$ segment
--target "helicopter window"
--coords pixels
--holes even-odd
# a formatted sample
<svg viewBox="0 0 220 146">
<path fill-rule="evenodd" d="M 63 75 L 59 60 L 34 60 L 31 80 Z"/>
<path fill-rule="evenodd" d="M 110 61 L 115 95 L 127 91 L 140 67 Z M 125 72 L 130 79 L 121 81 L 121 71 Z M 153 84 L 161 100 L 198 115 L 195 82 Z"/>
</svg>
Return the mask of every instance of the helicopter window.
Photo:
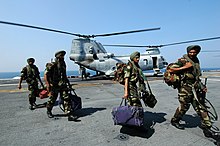
<svg viewBox="0 0 220 146">
<path fill-rule="evenodd" d="M 89 52 L 91 54 L 93 54 L 93 49 L 90 49 Z"/>
<path fill-rule="evenodd" d="M 93 46 L 90 46 L 89 49 L 89 53 L 92 54 L 94 53 L 94 49 Z"/>
<path fill-rule="evenodd" d="M 143 59 L 143 62 L 144 60 L 147 66 L 148 64 L 148 60 L 147 59 Z"/>
<path fill-rule="evenodd" d="M 93 57 L 96 61 L 98 58 L 96 54 L 93 54 Z"/>
<path fill-rule="evenodd" d="M 97 49 L 103 53 L 107 52 L 106 51 L 102 45 L 101 43 L 97 42 L 96 44 L 99 49 Z M 98 51 L 98 53 L 99 53 L 99 52 Z"/>
</svg>

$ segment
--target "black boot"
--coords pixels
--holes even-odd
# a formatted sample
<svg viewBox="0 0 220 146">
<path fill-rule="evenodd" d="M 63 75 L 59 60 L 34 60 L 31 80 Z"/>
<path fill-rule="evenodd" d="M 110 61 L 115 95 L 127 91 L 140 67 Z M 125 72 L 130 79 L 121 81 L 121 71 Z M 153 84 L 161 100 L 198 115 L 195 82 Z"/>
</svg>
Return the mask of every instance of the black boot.
<svg viewBox="0 0 220 146">
<path fill-rule="evenodd" d="M 52 112 L 47 110 L 47 115 L 49 118 L 53 118 L 54 117 L 52 113 Z"/>
<path fill-rule="evenodd" d="M 75 121 L 79 118 L 78 117 L 71 114 L 68 114 L 68 121 Z"/>
<path fill-rule="evenodd" d="M 216 132 L 215 132 L 209 128 L 205 128 L 204 130 L 203 128 L 203 132 L 206 137 L 212 138 L 216 140 L 216 141 L 220 141 L 220 133 Z"/>
<path fill-rule="evenodd" d="M 49 118 L 53 118 L 54 117 L 52 113 L 52 109 L 47 107 L 47 115 Z"/>
<path fill-rule="evenodd" d="M 34 105 L 30 105 L 29 108 L 30 110 L 34 110 L 35 109 Z"/>
<path fill-rule="evenodd" d="M 179 129 L 184 130 L 186 128 L 181 124 L 179 122 L 179 120 L 175 120 L 171 119 L 171 124 L 175 127 Z"/>
</svg>

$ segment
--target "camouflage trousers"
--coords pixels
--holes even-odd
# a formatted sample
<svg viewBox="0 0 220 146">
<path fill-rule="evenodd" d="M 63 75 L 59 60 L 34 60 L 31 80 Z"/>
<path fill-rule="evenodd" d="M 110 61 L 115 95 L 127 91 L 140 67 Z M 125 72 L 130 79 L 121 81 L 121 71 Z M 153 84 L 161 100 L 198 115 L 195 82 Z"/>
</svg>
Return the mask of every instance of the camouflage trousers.
<svg viewBox="0 0 220 146">
<path fill-rule="evenodd" d="M 178 88 L 178 97 L 180 105 L 176 110 L 176 111 L 172 119 L 174 121 L 178 121 L 182 119 L 183 115 L 189 110 L 190 106 L 191 103 L 193 107 L 196 112 L 201 119 L 201 126 L 204 127 L 210 128 L 212 125 L 212 124 L 209 117 L 207 112 L 204 108 L 204 107 L 200 105 L 200 104 L 194 96 L 193 94 L 192 87 L 187 85 L 183 85 L 182 87 Z M 198 92 L 197 95 L 198 96 L 199 96 Z M 201 97 L 197 97 L 198 99 Z"/>
<path fill-rule="evenodd" d="M 51 111 L 55 103 L 59 93 L 60 95 L 60 97 L 63 102 L 64 110 L 64 112 L 68 114 L 69 113 L 71 112 L 71 103 L 69 97 L 69 89 L 65 86 L 61 87 L 57 86 L 53 86 L 50 90 L 49 94 L 50 96 L 47 103 L 47 109 Z"/>
<path fill-rule="evenodd" d="M 38 83 L 34 83 L 36 84 L 28 84 L 29 95 L 28 96 L 29 100 L 29 104 L 32 105 L 34 105 L 36 101 L 36 97 L 38 96 L 39 88 L 38 87 Z"/>
<path fill-rule="evenodd" d="M 142 107 L 142 105 L 139 97 L 138 94 L 137 86 L 135 85 L 129 85 L 129 93 L 128 104 L 132 106 L 135 106 Z"/>
</svg>

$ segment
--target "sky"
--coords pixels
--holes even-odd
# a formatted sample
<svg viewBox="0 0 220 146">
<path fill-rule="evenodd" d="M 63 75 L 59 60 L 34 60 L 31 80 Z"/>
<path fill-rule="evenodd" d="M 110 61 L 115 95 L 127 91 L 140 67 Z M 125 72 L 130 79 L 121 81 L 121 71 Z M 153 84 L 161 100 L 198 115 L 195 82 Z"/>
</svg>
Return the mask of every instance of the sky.
<svg viewBox="0 0 220 146">
<path fill-rule="evenodd" d="M 100 34 L 133 30 L 160 27 L 160 30 L 115 36 L 103 37 L 96 37 L 95 40 L 103 44 L 119 44 L 142 45 L 158 45 L 191 40 L 220 36 L 220 8 L 220 0 L 61 0 L 0 0 L 0 21 L 6 21 L 31 25 L 82 34 Z M 45 64 L 53 58 L 55 53 L 60 50 L 66 50 L 67 54 L 65 58 L 67 65 L 67 70 L 78 70 L 78 66 L 73 63 L 69 58 L 72 40 L 78 37 L 40 30 L 0 24 L 0 72 L 16 72 L 26 65 L 27 58 L 34 57 L 36 61 L 35 63 L 42 72 L 45 68 Z M 214 50 L 220 50 L 220 40 L 216 40 L 171 46 L 164 47 L 160 49 L 161 53 L 168 62 L 173 62 L 186 53 L 186 47 L 193 44 L 201 45 L 203 51 Z M 200 60 L 201 67 L 205 68 L 209 67 L 214 68 L 220 67 L 220 52 L 211 53 L 209 52 L 201 52 L 198 56 Z M 128 55 L 135 51 L 145 52 L 145 48 L 130 48 L 104 47 L 108 52 L 117 55 Z"/>
</svg>

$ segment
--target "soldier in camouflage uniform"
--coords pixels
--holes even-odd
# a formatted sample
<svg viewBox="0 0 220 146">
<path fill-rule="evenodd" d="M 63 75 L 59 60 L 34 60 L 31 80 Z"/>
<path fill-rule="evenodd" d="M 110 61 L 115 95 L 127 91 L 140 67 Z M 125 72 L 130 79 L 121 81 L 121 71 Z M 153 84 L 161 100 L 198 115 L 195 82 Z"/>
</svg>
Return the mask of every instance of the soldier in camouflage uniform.
<svg viewBox="0 0 220 146">
<path fill-rule="evenodd" d="M 39 90 L 38 85 L 38 81 L 40 82 L 42 87 L 43 87 L 43 84 L 39 75 L 40 73 L 36 65 L 34 65 L 35 59 L 33 58 L 28 58 L 27 61 L 28 65 L 22 69 L 20 78 L 18 86 L 19 90 L 20 89 L 22 88 L 21 84 L 23 80 L 27 80 L 26 81 L 28 85 L 29 95 L 28 94 L 30 107 L 29 108 L 30 110 L 34 110 L 36 105 L 36 98 L 38 95 Z"/>
<path fill-rule="evenodd" d="M 169 71 L 175 73 L 180 73 L 182 74 L 180 86 L 178 88 L 178 97 L 180 105 L 176 110 L 175 114 L 171 120 L 171 124 L 177 128 L 180 129 L 184 129 L 184 126 L 179 123 L 183 116 L 188 110 L 191 104 L 201 119 L 201 127 L 203 130 L 204 134 L 208 137 L 219 138 L 219 135 L 211 130 L 212 124 L 209 117 L 206 108 L 205 110 L 204 100 L 199 93 L 203 92 L 207 92 L 207 88 L 202 83 L 199 77 L 201 74 L 199 60 L 197 56 L 201 49 L 201 47 L 197 45 L 187 46 L 187 54 L 186 54 L 175 63 L 180 67 L 176 68 L 170 68 Z M 196 94 L 193 94 L 193 90 L 194 92 Z M 193 95 L 197 95 L 196 97 Z"/>
<path fill-rule="evenodd" d="M 68 115 L 68 119 L 69 121 L 73 121 L 77 119 L 77 117 L 73 116 L 71 109 L 71 103 L 69 97 L 69 93 L 68 95 L 69 90 L 68 86 L 70 86 L 70 84 L 66 74 L 66 65 L 64 59 L 64 57 L 66 53 L 65 51 L 60 51 L 56 53 L 55 54 L 55 62 L 49 63 L 46 66 L 44 77 L 46 85 L 48 91 L 50 96 L 48 101 L 47 104 L 47 114 L 49 118 L 53 118 L 52 109 L 55 103 L 58 96 L 58 93 L 60 93 L 60 97 L 64 103 L 64 112 Z"/>
<path fill-rule="evenodd" d="M 125 77 L 124 94 L 124 98 L 127 99 L 128 99 L 129 105 L 134 106 L 142 107 L 140 99 L 138 95 L 138 90 L 145 91 L 146 89 L 145 83 L 144 82 L 144 78 L 141 76 L 143 75 L 142 70 L 141 71 L 139 64 L 140 54 L 139 52 L 135 52 L 130 55 L 130 60 L 128 64 L 126 70 L 125 68 L 125 72 L 124 79 Z M 139 84 L 139 88 L 137 87 L 137 83 Z"/>
</svg>

